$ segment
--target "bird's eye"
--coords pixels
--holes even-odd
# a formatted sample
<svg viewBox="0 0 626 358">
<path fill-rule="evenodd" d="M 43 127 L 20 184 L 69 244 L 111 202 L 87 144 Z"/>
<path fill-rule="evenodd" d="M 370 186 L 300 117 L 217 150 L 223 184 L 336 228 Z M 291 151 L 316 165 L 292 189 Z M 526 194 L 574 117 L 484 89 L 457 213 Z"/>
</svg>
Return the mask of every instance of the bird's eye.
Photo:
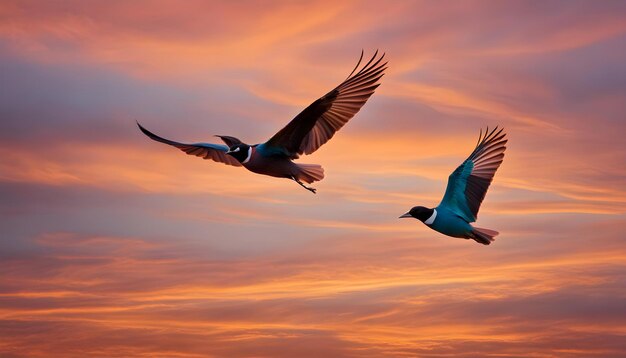
<svg viewBox="0 0 626 358">
<path fill-rule="evenodd" d="M 240 148 L 238 147 L 233 151 L 235 152 L 239 152 L 240 150 Z"/>
</svg>

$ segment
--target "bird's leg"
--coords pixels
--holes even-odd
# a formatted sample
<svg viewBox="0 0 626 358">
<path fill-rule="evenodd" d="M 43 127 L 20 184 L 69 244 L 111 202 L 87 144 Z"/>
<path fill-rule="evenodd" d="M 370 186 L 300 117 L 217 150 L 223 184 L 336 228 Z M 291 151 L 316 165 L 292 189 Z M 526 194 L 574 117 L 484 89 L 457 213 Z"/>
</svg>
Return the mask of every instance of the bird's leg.
<svg viewBox="0 0 626 358">
<path fill-rule="evenodd" d="M 299 184 L 299 185 L 315 194 L 316 194 L 316 189 L 314 188 L 305 186 L 302 182 L 297 179 L 297 178 L 293 176 L 290 178 Z"/>
</svg>

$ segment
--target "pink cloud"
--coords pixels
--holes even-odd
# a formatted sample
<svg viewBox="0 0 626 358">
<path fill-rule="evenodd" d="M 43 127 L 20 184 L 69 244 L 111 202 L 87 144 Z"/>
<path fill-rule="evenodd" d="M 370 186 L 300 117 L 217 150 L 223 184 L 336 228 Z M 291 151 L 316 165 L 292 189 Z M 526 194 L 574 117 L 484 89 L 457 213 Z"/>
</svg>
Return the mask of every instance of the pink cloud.
<svg viewBox="0 0 626 358">
<path fill-rule="evenodd" d="M 623 135 L 625 7 L 619 3 L 430 2 L 350 2 L 268 3 L 140 2 L 114 4 L 76 1 L 63 3 L 3 2 L 0 8 L 0 75 L 10 86 L 0 93 L 0 226 L 0 337 L 0 356 L 314 357 L 484 356 L 488 355 L 586 357 L 624 355 L 624 308 L 624 215 L 626 208 Z M 378 48 L 386 52 L 391 64 L 381 86 L 359 114 L 328 144 L 300 162 L 324 164 L 327 175 L 315 197 L 290 181 L 260 176 L 196 158 L 145 139 L 136 129 L 135 120 L 176 141 L 210 141 L 213 134 L 232 134 L 250 142 L 263 142 L 311 102 L 331 89 L 348 74 L 363 47 L 367 54 Z M 412 205 L 437 205 L 449 174 L 470 152 L 482 127 L 505 126 L 510 139 L 505 159 L 482 206 L 478 224 L 502 231 L 496 242 L 487 248 L 459 239 L 446 238 L 413 221 L 396 219 Z"/>
</svg>

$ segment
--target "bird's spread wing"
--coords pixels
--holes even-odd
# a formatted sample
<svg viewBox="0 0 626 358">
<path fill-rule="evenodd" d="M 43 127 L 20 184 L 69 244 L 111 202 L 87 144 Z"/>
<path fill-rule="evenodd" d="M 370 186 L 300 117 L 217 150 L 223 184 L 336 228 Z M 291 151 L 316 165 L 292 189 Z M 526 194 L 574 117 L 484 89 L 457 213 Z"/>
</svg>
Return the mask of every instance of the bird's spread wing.
<svg viewBox="0 0 626 358">
<path fill-rule="evenodd" d="M 325 143 L 358 112 L 380 84 L 378 82 L 384 74 L 387 62 L 382 62 L 384 54 L 378 57 L 378 50 L 373 57 L 358 71 L 363 56 L 363 52 L 358 63 L 346 80 L 325 95 L 314 102 L 305 109 L 268 141 L 260 146 L 259 150 L 264 150 L 269 153 L 287 156 L 294 159 L 300 154 L 308 154 L 312 153 Z"/>
<path fill-rule="evenodd" d="M 238 160 L 225 153 L 228 151 L 228 147 L 224 145 L 205 143 L 186 144 L 173 141 L 157 136 L 143 127 L 138 123 L 137 123 L 141 131 L 150 138 L 156 141 L 170 145 L 175 147 L 190 155 L 194 155 L 205 159 L 209 159 L 229 165 L 236 166 L 241 166 Z"/>
<path fill-rule="evenodd" d="M 506 134 L 496 128 L 490 132 L 487 130 L 483 137 L 482 130 L 476 147 L 469 157 L 449 176 L 448 185 L 440 206 L 444 206 L 458 215 L 468 222 L 472 222 L 476 221 L 478 211 L 496 171 L 502 162 L 504 157 L 505 145 L 507 143 Z"/>
</svg>

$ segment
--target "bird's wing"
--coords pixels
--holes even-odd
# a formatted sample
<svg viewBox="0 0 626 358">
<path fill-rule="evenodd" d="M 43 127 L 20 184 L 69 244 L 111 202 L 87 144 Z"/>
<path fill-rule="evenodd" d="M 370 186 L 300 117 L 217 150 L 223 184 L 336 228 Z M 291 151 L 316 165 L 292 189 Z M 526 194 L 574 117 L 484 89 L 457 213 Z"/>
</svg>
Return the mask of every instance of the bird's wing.
<svg viewBox="0 0 626 358">
<path fill-rule="evenodd" d="M 363 57 L 363 52 L 355 68 L 345 80 L 335 88 L 311 104 L 300 113 L 289 123 L 258 149 L 272 154 L 283 155 L 296 159 L 299 154 L 308 154 L 312 153 L 325 143 L 356 114 L 374 92 L 379 85 L 378 81 L 384 74 L 387 62 L 382 62 L 384 54 L 378 57 L 378 50 L 374 55 L 361 69 L 357 71 Z"/>
<path fill-rule="evenodd" d="M 238 160 L 225 153 L 228 151 L 228 147 L 224 145 L 205 143 L 200 143 L 188 144 L 172 141 L 158 136 L 149 131 L 137 123 L 141 131 L 150 138 L 156 141 L 170 145 L 175 147 L 190 155 L 194 155 L 205 159 L 209 159 L 229 165 L 236 166 L 241 166 Z"/>
<path fill-rule="evenodd" d="M 243 143 L 240 140 L 234 137 L 228 136 L 219 135 L 215 135 L 215 137 L 219 137 L 229 148 L 235 145 Z"/>
<path fill-rule="evenodd" d="M 468 222 L 472 222 L 476 221 L 478 211 L 496 171 L 502 162 L 504 157 L 505 145 L 508 139 L 505 139 L 506 133 L 502 133 L 503 129 L 498 130 L 497 126 L 491 133 L 487 130 L 483 136 L 481 131 L 477 145 L 471 154 L 449 177 L 447 188 L 444 196 L 439 206 L 444 206 L 458 215 Z"/>
</svg>

